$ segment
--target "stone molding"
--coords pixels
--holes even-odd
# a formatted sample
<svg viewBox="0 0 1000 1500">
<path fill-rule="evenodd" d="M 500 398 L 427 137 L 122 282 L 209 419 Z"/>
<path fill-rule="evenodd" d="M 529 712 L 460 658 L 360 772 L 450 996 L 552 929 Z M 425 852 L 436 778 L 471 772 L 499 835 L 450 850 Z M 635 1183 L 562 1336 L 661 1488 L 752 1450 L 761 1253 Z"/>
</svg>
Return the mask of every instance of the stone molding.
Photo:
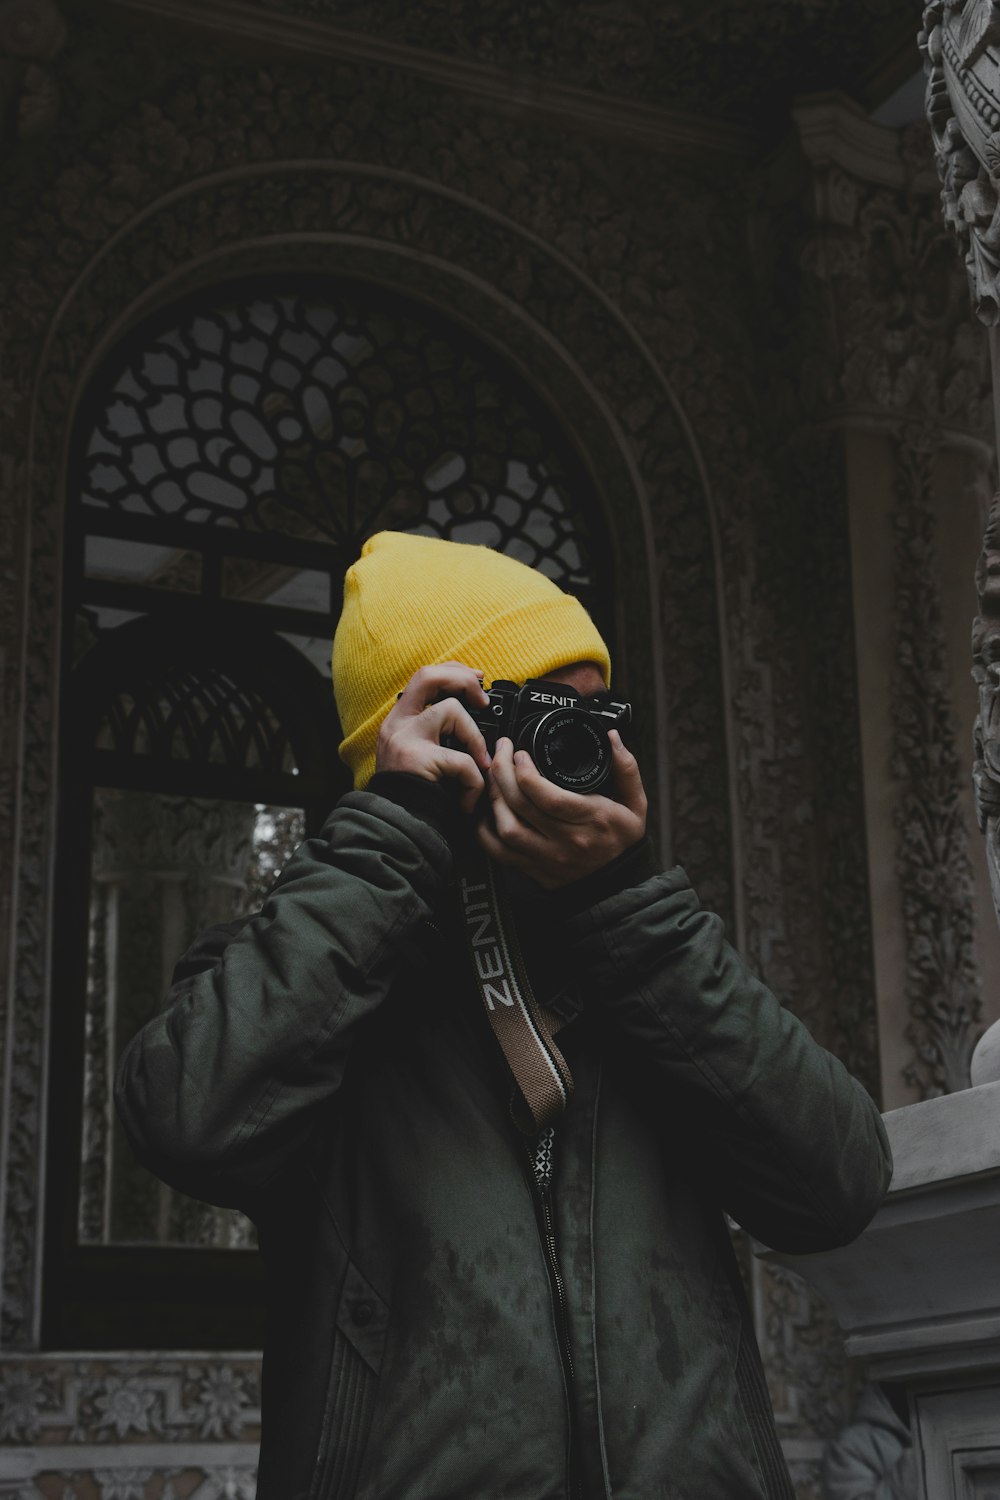
<svg viewBox="0 0 1000 1500">
<path fill-rule="evenodd" d="M 108 1500 L 145 1500 L 152 1482 L 164 1500 L 176 1493 L 203 1500 L 253 1500 L 260 1430 L 260 1357 L 256 1354 L 184 1352 L 164 1355 L 55 1353 L 0 1360 L 0 1497 L 29 1500 L 57 1491 L 67 1499 L 96 1493 Z"/>
<path fill-rule="evenodd" d="M 260 1357 L 256 1354 L 185 1352 L 170 1354 L 51 1353 L 0 1358 L 0 1443 L 42 1447 L 137 1445 L 170 1442 L 199 1443 L 222 1440 L 257 1444 L 260 1436 Z"/>
<path fill-rule="evenodd" d="M 818 303 L 809 315 L 815 335 L 802 382 L 805 418 L 871 426 L 896 433 L 905 422 L 931 423 L 940 440 L 970 445 L 991 461 L 994 438 L 988 344 L 966 312 L 967 302 L 948 233 L 934 204 L 935 177 L 930 163 L 926 129 L 920 124 L 900 133 L 870 123 L 849 100 L 831 95 L 801 102 L 794 112 L 799 142 L 810 169 L 815 227 L 801 254 Z"/>
<path fill-rule="evenodd" d="M 889 91 L 879 80 L 899 80 L 900 52 L 912 49 L 913 20 L 910 0 L 843 0 L 835 7 L 808 0 L 763 0 L 751 8 L 731 4 L 665 5 L 657 0 L 621 0 L 613 6 L 561 0 L 508 0 L 501 6 L 485 0 L 474 6 L 431 0 L 337 0 L 336 22 L 346 41 L 375 39 L 456 66 L 486 67 L 538 90 L 561 86 L 608 99 L 639 101 L 658 107 L 665 98 L 683 100 L 683 108 L 703 117 L 734 121 L 756 136 L 759 118 L 769 115 L 772 128 L 784 128 L 777 116 L 800 84 L 806 54 L 810 86 L 820 88 L 824 79 L 848 79 L 877 98 Z M 284 24 L 299 19 L 326 24 L 333 8 L 328 0 L 260 0 L 255 11 Z M 760 98 L 765 78 L 774 97 Z"/>
<path fill-rule="evenodd" d="M 900 131 L 878 124 L 853 100 L 838 91 L 801 98 L 791 111 L 801 149 L 815 170 L 835 167 L 861 182 L 897 190 L 904 189 L 920 194 L 934 193 L 937 185 L 934 164 L 928 159 L 908 159 Z M 819 205 L 820 217 L 836 218 L 836 211 L 832 204 L 825 213 Z"/>
<path fill-rule="evenodd" d="M 123 8 L 231 40 L 236 37 L 266 46 L 272 56 L 320 57 L 386 67 L 532 123 L 556 125 L 656 152 L 730 161 L 750 158 L 765 148 L 766 136 L 750 127 L 564 84 L 464 58 L 446 55 L 310 18 L 229 0 L 117 0 Z"/>
<path fill-rule="evenodd" d="M 791 1256 L 757 1245 L 754 1252 L 766 1263 L 791 1267 L 818 1289 L 836 1311 L 851 1356 L 868 1360 L 875 1379 L 894 1380 L 993 1369 L 1000 1363 L 1000 1318 L 996 1309 L 995 1244 L 1000 1225 L 1000 1153 L 997 1146 L 1000 1115 L 1000 1083 L 991 1083 L 891 1110 L 883 1117 L 896 1169 L 888 1195 L 865 1232 L 848 1246 L 804 1256 Z"/>
</svg>

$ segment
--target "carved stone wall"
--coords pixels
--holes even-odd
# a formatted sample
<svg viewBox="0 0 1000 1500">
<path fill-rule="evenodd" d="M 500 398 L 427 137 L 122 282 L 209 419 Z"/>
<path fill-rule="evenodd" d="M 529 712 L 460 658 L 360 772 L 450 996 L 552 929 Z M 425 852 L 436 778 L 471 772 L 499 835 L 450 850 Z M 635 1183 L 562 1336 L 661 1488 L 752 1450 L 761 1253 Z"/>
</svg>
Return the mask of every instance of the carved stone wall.
<svg viewBox="0 0 1000 1500">
<path fill-rule="evenodd" d="M 875 1090 L 874 1007 L 850 619 L 848 526 L 840 453 L 814 426 L 857 389 L 876 411 L 930 377 L 893 344 L 893 288 L 878 277 L 879 214 L 844 189 L 844 270 L 805 269 L 820 292 L 790 310 L 776 249 L 764 303 L 747 285 L 745 220 L 764 190 L 760 180 L 719 181 L 689 162 L 499 117 L 484 105 L 379 66 L 328 66 L 322 73 L 262 58 L 206 65 L 201 41 L 176 36 L 150 60 L 151 43 L 77 16 L 60 83 L 66 106 L 54 131 L 16 158 L 5 209 L 7 252 L 1 299 L 0 471 L 7 489 L 0 529 L 2 700 L 24 738 L 0 740 L 0 855 L 0 859 L 17 982 L 0 1032 L 13 1046 L 3 1163 L 3 1345 L 25 1353 L 8 1375 L 28 1381 L 26 1403 L 61 1367 L 36 1367 L 40 1258 L 38 1161 L 44 1151 L 45 1032 L 61 524 L 66 436 L 90 367 L 132 319 L 198 286 L 261 269 L 298 267 L 381 281 L 476 329 L 535 384 L 578 444 L 614 526 L 627 681 L 651 685 L 645 765 L 659 800 L 663 855 L 680 859 L 766 980 Z M 795 1288 L 755 1271 L 757 1316 L 784 1436 L 804 1500 L 816 1496 L 820 1440 L 844 1418 L 849 1382 L 826 1314 Z M 60 1438 L 60 1473 L 99 1464 L 97 1406 Z M 804 236 L 795 190 L 778 193 L 794 235 Z M 830 318 L 845 346 L 830 352 Z"/>
<path fill-rule="evenodd" d="M 122 319 L 203 282 L 280 263 L 383 278 L 475 326 L 521 362 L 583 445 L 619 527 L 621 597 L 632 605 L 624 633 L 629 676 L 656 685 L 659 632 L 650 630 L 644 496 L 665 497 L 656 510 L 656 565 L 670 581 L 663 608 L 672 661 L 666 684 L 671 817 L 688 862 L 716 905 L 731 907 L 726 832 L 726 748 L 718 683 L 715 599 L 705 490 L 662 369 L 600 284 L 601 278 L 644 309 L 645 332 L 661 342 L 695 341 L 682 320 L 691 315 L 638 209 L 615 209 L 602 184 L 584 187 L 579 163 L 550 154 L 530 177 L 518 169 L 531 144 L 435 97 L 407 97 L 398 80 L 374 73 L 361 100 L 356 70 L 344 69 L 312 86 L 281 72 L 194 75 L 160 105 L 146 104 L 81 154 L 71 137 L 54 144 L 63 160 L 40 202 L 32 184 L 7 202 L 15 229 L 2 308 L 11 392 L 3 447 L 23 486 L 12 502 L 17 516 L 32 516 L 31 570 L 24 591 L 31 673 L 22 701 L 29 751 L 20 792 L 20 909 L 17 1009 L 11 1031 L 20 1090 L 12 1101 L 22 1128 L 9 1142 L 8 1171 L 25 1208 L 6 1224 L 6 1340 L 31 1342 L 37 1253 L 30 1204 L 41 1137 L 42 1025 L 46 990 L 43 887 L 53 812 L 51 774 L 56 649 L 62 456 L 81 378 Z M 321 152 L 311 164 L 281 162 L 282 146 Z M 632 202 L 642 201 L 638 162 L 622 164 L 633 180 Z M 419 175 L 434 162 L 438 181 Z"/>
<path fill-rule="evenodd" d="M 898 496 L 895 518 L 895 602 L 899 667 L 891 689 L 895 747 L 890 771 L 897 785 L 897 865 L 907 942 L 906 990 L 911 1020 L 906 1035 L 912 1051 L 904 1076 L 923 1098 L 968 1087 L 970 1056 L 982 1029 L 981 988 L 976 941 L 971 833 L 961 798 L 967 760 L 958 740 L 943 628 L 936 532 L 932 507 L 933 451 L 922 428 L 906 427 L 897 436 Z"/>
<path fill-rule="evenodd" d="M 960 453 L 970 470 L 990 464 L 989 353 L 967 310 L 960 265 L 938 219 L 929 143 L 921 129 L 901 135 L 875 127 L 845 99 L 804 102 L 797 113 L 799 145 L 763 170 L 751 212 L 768 400 L 763 418 L 772 436 L 788 503 L 776 530 L 795 562 L 781 574 L 772 568 L 781 548 L 767 552 L 775 595 L 784 595 L 786 629 L 797 618 L 802 646 L 799 707 L 810 775 L 797 814 L 797 835 L 819 864 L 824 922 L 815 939 L 829 1042 L 877 1095 L 881 1094 L 878 1029 L 894 1089 L 923 1092 L 957 1085 L 978 1029 L 977 985 L 990 955 L 977 933 L 969 859 L 962 740 L 955 708 L 964 688 L 941 624 L 945 592 L 950 627 L 964 628 L 962 596 L 952 589 L 947 544 L 913 480 L 914 430 L 919 423 L 920 448 Z M 850 1407 L 860 1372 L 844 1366 L 833 1316 L 798 1278 L 754 1267 L 758 1315 L 779 1412 L 795 1416 L 786 1426 L 800 1493 L 818 1493 L 818 1469 L 804 1433 L 832 1434 Z M 885 736 L 869 721 L 872 678 L 887 717 Z M 871 553 L 885 553 L 873 617 Z M 882 992 L 887 967 L 898 959 L 890 996 Z M 887 904 L 898 914 L 898 930 L 887 921 Z"/>
<path fill-rule="evenodd" d="M 345 35 L 376 42 L 385 50 L 432 52 L 438 57 L 504 71 L 520 79 L 664 106 L 750 121 L 764 113 L 784 112 L 794 93 L 837 86 L 864 76 L 885 52 L 910 42 L 915 23 L 908 0 L 843 0 L 835 6 L 810 0 L 770 0 L 756 5 L 660 3 L 656 0 L 621 0 L 613 6 L 580 4 L 572 0 L 510 0 L 503 5 L 463 5 L 440 0 L 352 0 L 336 8 L 336 26 Z M 327 20 L 330 14 L 326 0 L 266 0 L 266 9 L 277 15 Z"/>
<path fill-rule="evenodd" d="M 186 1355 L 181 1359 L 141 1356 L 83 1358 L 38 1356 L 0 1361 L 0 1486 L 0 1495 L 16 1500 L 55 1496 L 62 1500 L 148 1500 L 253 1500 L 256 1486 L 256 1457 L 260 1436 L 260 1362 L 252 1357 Z"/>
<path fill-rule="evenodd" d="M 952 541 L 974 518 L 976 494 L 950 496 L 954 514 L 948 536 L 939 535 L 944 500 L 932 501 L 938 464 L 949 455 L 975 474 L 971 488 L 981 490 L 992 461 L 992 403 L 987 343 L 968 309 L 959 260 L 938 211 L 930 142 L 922 125 L 896 136 L 874 127 L 846 105 L 823 101 L 799 110 L 799 130 L 812 167 L 816 225 L 802 249 L 810 361 L 800 385 L 802 421 L 838 424 L 851 477 L 845 482 L 855 559 L 863 568 L 854 585 L 855 611 L 868 636 L 857 641 L 860 681 L 875 683 L 886 705 L 885 743 L 878 742 L 870 703 L 861 715 L 870 740 L 864 774 L 868 782 L 868 856 L 876 886 L 872 898 L 879 966 L 880 1006 L 890 1102 L 968 1085 L 968 1058 L 980 1028 L 980 974 L 990 972 L 989 934 L 976 929 L 981 900 L 973 878 L 964 725 L 973 702 L 946 636 L 967 630 L 968 603 L 952 584 L 948 566 Z M 875 808 L 882 802 L 893 832 L 885 838 L 877 831 Z M 881 574 L 871 564 L 872 551 L 885 557 Z M 898 1021 L 887 1014 L 898 996 L 902 1003 Z M 890 951 L 898 953 L 897 969 L 890 975 Z M 882 593 L 875 606 L 862 595 Z"/>
</svg>

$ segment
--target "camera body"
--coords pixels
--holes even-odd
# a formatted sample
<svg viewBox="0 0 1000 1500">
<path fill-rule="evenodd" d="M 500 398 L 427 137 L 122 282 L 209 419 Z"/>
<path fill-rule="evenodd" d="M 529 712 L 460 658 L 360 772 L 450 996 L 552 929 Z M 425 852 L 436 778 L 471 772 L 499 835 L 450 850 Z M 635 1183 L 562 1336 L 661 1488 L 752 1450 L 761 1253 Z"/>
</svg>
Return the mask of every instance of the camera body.
<svg viewBox="0 0 1000 1500">
<path fill-rule="evenodd" d="M 622 730 L 632 722 L 632 706 L 604 695 L 585 697 L 567 686 L 542 679 L 530 679 L 521 684 L 502 679 L 494 681 L 488 693 L 489 705 L 468 710 L 481 731 L 491 757 L 501 736 L 511 738 L 515 749 L 527 750 L 540 773 L 560 788 L 580 793 L 597 792 L 611 774 L 612 756 L 608 730 Z"/>
</svg>

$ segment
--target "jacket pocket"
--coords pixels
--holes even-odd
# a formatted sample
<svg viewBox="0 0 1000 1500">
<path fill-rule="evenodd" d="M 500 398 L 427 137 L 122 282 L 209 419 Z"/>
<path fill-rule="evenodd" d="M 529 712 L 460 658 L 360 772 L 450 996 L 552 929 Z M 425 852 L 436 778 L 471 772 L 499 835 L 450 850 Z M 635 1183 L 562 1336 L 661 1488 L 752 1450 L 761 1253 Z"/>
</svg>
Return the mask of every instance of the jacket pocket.
<svg viewBox="0 0 1000 1500">
<path fill-rule="evenodd" d="M 314 1477 L 308 1500 L 350 1500 L 356 1491 L 370 1431 L 388 1323 L 389 1307 L 357 1268 L 349 1263 L 341 1293 L 333 1342 L 329 1381 Z"/>
</svg>

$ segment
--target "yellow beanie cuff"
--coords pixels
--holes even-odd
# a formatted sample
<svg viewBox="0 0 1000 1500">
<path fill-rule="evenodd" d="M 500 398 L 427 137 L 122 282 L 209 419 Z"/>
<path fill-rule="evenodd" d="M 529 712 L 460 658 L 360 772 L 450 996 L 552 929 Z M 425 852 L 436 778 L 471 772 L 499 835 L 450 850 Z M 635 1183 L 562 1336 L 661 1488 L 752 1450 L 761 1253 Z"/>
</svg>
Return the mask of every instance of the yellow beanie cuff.
<svg viewBox="0 0 1000 1500">
<path fill-rule="evenodd" d="M 334 641 L 332 669 L 343 734 L 339 755 L 353 771 L 355 788 L 363 788 L 374 774 L 377 733 L 400 693 L 418 667 L 454 660 L 484 670 L 486 686 L 501 677 L 520 682 L 578 661 L 594 661 L 610 686 L 610 659 L 607 646 L 583 606 L 536 570 L 489 548 L 400 533 L 384 532 L 370 538 L 345 580 L 344 608 Z"/>
</svg>

